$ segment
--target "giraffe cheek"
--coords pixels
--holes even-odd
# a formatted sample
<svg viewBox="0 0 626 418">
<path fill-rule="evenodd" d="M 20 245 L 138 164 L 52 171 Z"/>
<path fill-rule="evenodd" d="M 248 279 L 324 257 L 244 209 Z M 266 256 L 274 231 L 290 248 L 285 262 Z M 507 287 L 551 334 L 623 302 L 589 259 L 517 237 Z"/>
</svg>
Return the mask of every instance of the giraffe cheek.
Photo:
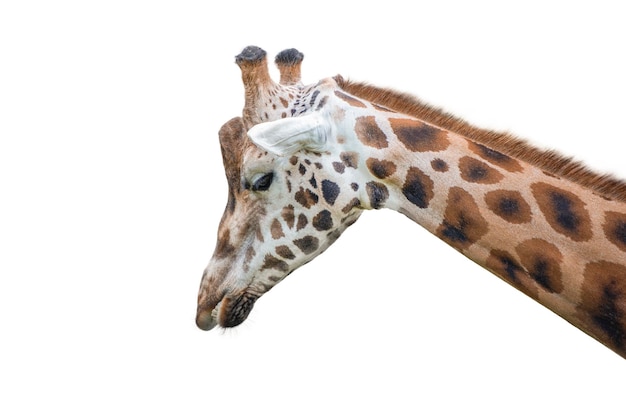
<svg viewBox="0 0 626 418">
<path fill-rule="evenodd" d="M 302 251 L 305 255 L 309 255 L 315 252 L 319 247 L 320 242 L 318 238 L 314 236 L 308 235 L 301 238 L 293 240 L 294 245 Z"/>
<path fill-rule="evenodd" d="M 271 235 L 273 239 L 278 239 L 285 236 L 284 235 L 284 234 L 281 223 L 278 219 L 274 219 L 272 222 L 270 230 L 271 231 Z"/>
<path fill-rule="evenodd" d="M 315 229 L 319 231 L 325 231 L 330 230 L 333 226 L 333 220 L 330 211 L 325 209 L 313 217 L 312 224 Z"/>
<path fill-rule="evenodd" d="M 284 261 L 278 258 L 277 258 L 270 254 L 265 254 L 264 262 L 260 270 L 262 271 L 267 270 L 277 270 L 281 272 L 285 273 L 289 271 L 289 265 Z"/>
<path fill-rule="evenodd" d="M 284 259 L 290 260 L 294 260 L 296 257 L 292 250 L 286 245 L 281 245 L 277 247 L 276 246 L 275 252 L 276 250 L 276 254 Z"/>
</svg>

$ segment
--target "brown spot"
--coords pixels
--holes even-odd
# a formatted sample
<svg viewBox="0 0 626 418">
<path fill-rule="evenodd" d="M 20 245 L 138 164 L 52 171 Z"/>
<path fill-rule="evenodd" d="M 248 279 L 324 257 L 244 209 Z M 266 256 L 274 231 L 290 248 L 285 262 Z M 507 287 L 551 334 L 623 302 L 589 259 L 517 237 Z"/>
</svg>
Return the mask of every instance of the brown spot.
<svg viewBox="0 0 626 418">
<path fill-rule="evenodd" d="M 289 161 L 291 165 L 295 165 L 294 166 L 298 163 L 298 157 L 294 155 L 295 156 L 290 157 Z"/>
<path fill-rule="evenodd" d="M 564 287 L 562 280 L 561 265 L 563 258 L 561 253 L 556 246 L 544 240 L 536 238 L 525 241 L 520 244 L 516 247 L 516 251 L 520 259 L 522 265 L 527 271 L 529 276 L 539 285 L 546 290 L 552 293 L 561 293 Z"/>
<path fill-rule="evenodd" d="M 388 147 L 388 142 L 387 137 L 383 131 L 379 127 L 375 120 L 374 116 L 363 116 L 356 119 L 355 130 L 358 137 L 361 142 L 368 146 L 380 149 Z"/>
<path fill-rule="evenodd" d="M 284 108 L 288 108 L 289 104 L 289 102 L 285 99 L 281 97 L 280 99 L 281 103 L 282 104 Z"/>
<path fill-rule="evenodd" d="M 261 268 L 261 270 L 271 269 L 275 269 L 284 272 L 288 272 L 289 268 L 288 264 L 284 261 L 277 258 L 269 254 L 265 256 L 264 263 Z"/>
<path fill-rule="evenodd" d="M 393 162 L 386 160 L 379 160 L 375 158 L 369 158 L 366 162 L 367 167 L 374 176 L 378 178 L 383 179 L 390 176 L 394 174 L 396 170 L 396 166 Z"/>
<path fill-rule="evenodd" d="M 296 201 L 306 208 L 309 208 L 314 205 L 318 203 L 319 197 L 314 193 L 308 189 L 305 190 L 304 188 L 300 187 L 300 189 L 294 196 Z"/>
<path fill-rule="evenodd" d="M 626 251 L 626 214 L 615 212 L 606 212 L 603 227 L 605 233 L 608 240 L 618 247 L 621 251 Z"/>
<path fill-rule="evenodd" d="M 230 243 L 230 229 L 224 229 L 219 232 L 218 237 L 217 245 L 214 251 L 214 257 L 219 258 L 217 259 L 226 257 L 231 254 L 236 250 L 234 246 Z"/>
<path fill-rule="evenodd" d="M 315 162 L 314 164 L 317 169 L 322 169 L 323 167 L 324 166 L 320 163 L 319 162 Z"/>
<path fill-rule="evenodd" d="M 308 223 L 307 217 L 303 214 L 299 214 L 296 228 L 296 231 L 300 231 L 301 229 L 305 228 Z"/>
<path fill-rule="evenodd" d="M 261 226 L 257 226 L 255 230 L 255 235 L 256 239 L 262 243 L 264 242 L 264 238 L 263 233 L 260 227 Z"/>
<path fill-rule="evenodd" d="M 337 183 L 329 180 L 323 180 L 321 185 L 322 193 L 323 197 L 325 201 L 332 205 L 334 204 L 340 192 L 340 188 Z"/>
<path fill-rule="evenodd" d="M 382 208 L 385 202 L 389 196 L 389 192 L 387 188 L 384 184 L 377 182 L 371 181 L 366 184 L 366 190 L 370 200 L 370 205 L 373 209 L 377 209 Z"/>
<path fill-rule="evenodd" d="M 403 195 L 413 204 L 421 208 L 427 208 L 431 199 L 434 197 L 434 183 L 430 177 L 416 167 L 410 167 L 407 173 L 405 181 L 402 188 Z"/>
<path fill-rule="evenodd" d="M 335 95 L 341 99 L 345 101 L 352 106 L 365 108 L 366 106 L 365 104 L 355 98 L 344 93 L 340 91 L 335 90 Z"/>
<path fill-rule="evenodd" d="M 267 279 L 273 283 L 277 283 L 285 277 L 277 276 L 271 276 Z M 268 290 L 272 287 L 270 287 L 266 289 Z"/>
<path fill-rule="evenodd" d="M 522 278 L 525 273 L 514 257 L 509 253 L 503 250 L 492 249 L 486 261 L 486 267 L 502 278 L 509 282 L 517 285 L 521 284 Z"/>
<path fill-rule="evenodd" d="M 489 209 L 504 220 L 511 223 L 517 224 L 526 223 L 531 221 L 531 209 L 528 203 L 525 201 L 520 192 L 507 190 L 495 190 L 485 194 L 485 201 Z"/>
<path fill-rule="evenodd" d="M 283 232 L 281 224 L 279 220 L 275 218 L 272 222 L 270 230 L 271 230 L 271 234 L 273 239 L 278 239 L 285 236 Z"/>
<path fill-rule="evenodd" d="M 249 246 L 246 251 L 244 262 L 247 263 L 249 263 L 256 254 L 256 252 L 252 246 Z"/>
<path fill-rule="evenodd" d="M 482 216 L 478 206 L 473 198 L 468 192 L 461 188 L 457 187 L 452 187 L 449 192 L 443 221 L 436 231 L 438 236 L 443 240 L 458 249 L 466 249 L 480 239 L 488 230 L 488 224 Z"/>
<path fill-rule="evenodd" d="M 314 252 L 318 249 L 319 245 L 319 239 L 315 237 L 311 236 L 306 236 L 303 238 L 294 240 L 293 242 L 304 254 L 308 255 Z"/>
<path fill-rule="evenodd" d="M 447 163 L 444 160 L 440 159 L 435 159 L 431 161 L 431 165 L 434 170 L 440 172 L 447 172 L 449 168 Z"/>
<path fill-rule="evenodd" d="M 484 159 L 510 172 L 520 172 L 524 169 L 518 161 L 506 155 L 480 144 L 468 140 L 468 145 L 470 150 Z"/>
<path fill-rule="evenodd" d="M 540 209 L 550 226 L 557 232 L 566 236 L 575 241 L 586 241 L 590 239 L 592 235 L 590 216 L 586 209 L 583 201 L 574 194 L 546 183 L 535 183 L 531 185 L 531 189 Z"/>
<path fill-rule="evenodd" d="M 353 182 L 352 184 L 351 182 L 351 186 L 352 190 L 356 191 L 360 188 L 359 187 L 358 183 Z"/>
<path fill-rule="evenodd" d="M 592 333 L 601 341 L 618 351 L 622 356 L 626 356 L 626 266 L 605 261 L 587 263 L 584 272 L 584 279 L 582 287 L 582 299 L 580 309 L 590 324 Z"/>
<path fill-rule="evenodd" d="M 358 207 L 361 205 L 360 200 L 357 198 L 353 198 L 342 210 L 343 213 L 346 214 L 352 210 L 353 208 Z"/>
<path fill-rule="evenodd" d="M 392 119 L 389 120 L 392 129 L 398 138 L 405 146 L 409 150 L 413 152 L 441 151 L 446 149 L 450 143 L 447 136 L 447 132 L 420 121 L 409 119 Z"/>
<path fill-rule="evenodd" d="M 497 275 L 510 284 L 534 299 L 538 299 L 538 293 L 536 284 L 531 280 L 515 258 L 508 252 L 503 250 L 493 249 L 486 261 L 485 266 Z"/>
<path fill-rule="evenodd" d="M 355 213 L 352 213 L 341 219 L 341 222 L 346 228 L 352 225 L 358 220 L 358 216 L 355 216 Z M 336 230 L 333 232 L 337 232 L 339 236 L 340 235 L 342 231 Z"/>
<path fill-rule="evenodd" d="M 243 269 L 246 273 L 249 269 L 249 264 L 256 254 L 256 252 L 253 247 L 254 246 L 250 246 L 246 249 L 245 256 L 243 265 Z"/>
<path fill-rule="evenodd" d="M 461 177 L 466 181 L 474 183 L 487 184 L 494 184 L 499 182 L 503 179 L 503 175 L 485 163 L 471 157 L 461 157 L 459 161 L 459 166 Z"/>
<path fill-rule="evenodd" d="M 283 245 L 276 247 L 276 252 L 280 257 L 291 260 L 295 258 L 295 256 L 288 246 L 284 245 Z"/>
<path fill-rule="evenodd" d="M 354 152 L 343 152 L 340 154 L 340 158 L 345 165 L 347 167 L 354 168 L 358 168 L 358 154 Z"/>
<path fill-rule="evenodd" d="M 343 163 L 339 162 L 333 162 L 332 164 L 335 171 L 341 174 L 343 174 L 345 170 L 345 166 Z"/>
<path fill-rule="evenodd" d="M 313 217 L 312 222 L 313 227 L 320 231 L 330 230 L 333 226 L 333 222 L 331 212 L 325 209 Z"/>
</svg>

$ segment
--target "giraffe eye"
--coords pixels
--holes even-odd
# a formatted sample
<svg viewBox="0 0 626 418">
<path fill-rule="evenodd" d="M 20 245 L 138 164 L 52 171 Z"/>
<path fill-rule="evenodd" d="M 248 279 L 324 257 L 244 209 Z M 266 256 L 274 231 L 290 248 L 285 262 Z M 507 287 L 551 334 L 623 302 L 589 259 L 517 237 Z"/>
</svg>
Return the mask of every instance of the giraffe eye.
<svg viewBox="0 0 626 418">
<path fill-rule="evenodd" d="M 253 191 L 264 191 L 268 190 L 271 185 L 273 178 L 273 173 L 271 172 L 262 175 L 258 178 L 254 180 L 251 189 Z"/>
</svg>

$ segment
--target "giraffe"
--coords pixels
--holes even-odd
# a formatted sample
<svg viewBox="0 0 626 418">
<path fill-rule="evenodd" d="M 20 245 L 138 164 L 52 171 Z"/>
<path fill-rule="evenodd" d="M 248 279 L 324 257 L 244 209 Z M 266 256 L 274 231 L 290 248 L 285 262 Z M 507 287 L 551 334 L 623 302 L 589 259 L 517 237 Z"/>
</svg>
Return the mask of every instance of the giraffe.
<svg viewBox="0 0 626 418">
<path fill-rule="evenodd" d="M 201 280 L 196 321 L 200 329 L 237 326 L 247 318 L 256 300 L 286 276 L 327 249 L 365 210 L 389 208 L 404 214 L 455 249 L 621 355 L 626 358 L 626 184 L 609 176 L 596 174 L 579 163 L 553 152 L 544 151 L 510 135 L 480 129 L 406 94 L 344 79 L 339 75 L 305 86 L 301 81 L 302 54 L 294 48 L 280 52 L 275 60 L 281 76 L 278 84 L 269 77 L 266 51 L 254 46 L 245 48 L 236 58 L 242 74 L 246 100 L 241 117 L 235 117 L 221 127 L 219 136 L 229 191 L 227 204 L 218 229 L 217 245 Z"/>
</svg>

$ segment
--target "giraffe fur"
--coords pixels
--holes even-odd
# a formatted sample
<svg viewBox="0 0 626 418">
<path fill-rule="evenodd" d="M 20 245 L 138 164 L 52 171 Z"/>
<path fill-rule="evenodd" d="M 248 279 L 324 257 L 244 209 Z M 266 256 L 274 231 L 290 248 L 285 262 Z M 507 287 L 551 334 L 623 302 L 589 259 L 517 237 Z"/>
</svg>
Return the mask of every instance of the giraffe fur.
<svg viewBox="0 0 626 418">
<path fill-rule="evenodd" d="M 218 244 L 201 281 L 196 322 L 201 329 L 237 326 L 247 318 L 256 300 L 293 271 L 322 253 L 366 210 L 388 208 L 404 214 L 461 253 L 559 315 L 622 356 L 626 358 L 626 183 L 609 176 L 597 175 L 571 159 L 537 149 L 510 135 L 482 130 L 421 102 L 409 95 L 349 81 L 337 76 L 304 86 L 299 78 L 303 54 L 290 49 L 276 57 L 282 81 L 276 84 L 268 75 L 266 52 L 256 47 L 247 47 L 235 60 L 241 68 L 245 91 L 245 104 L 242 115 L 224 124 L 219 134 L 229 189 L 228 202 L 218 230 Z"/>
</svg>

